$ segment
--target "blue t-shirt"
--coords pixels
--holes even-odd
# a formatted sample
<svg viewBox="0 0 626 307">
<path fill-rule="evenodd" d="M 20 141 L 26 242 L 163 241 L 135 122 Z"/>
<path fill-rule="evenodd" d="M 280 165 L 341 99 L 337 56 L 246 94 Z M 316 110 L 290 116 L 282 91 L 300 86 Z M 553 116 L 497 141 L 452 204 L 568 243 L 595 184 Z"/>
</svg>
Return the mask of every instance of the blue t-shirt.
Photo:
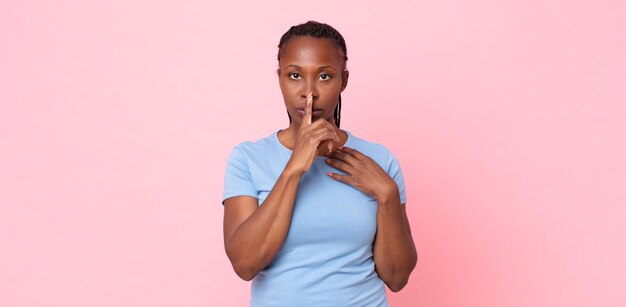
<svg viewBox="0 0 626 307">
<path fill-rule="evenodd" d="M 253 278 L 251 293 L 251 306 L 334 306 L 388 306 L 384 283 L 375 272 L 372 247 L 377 227 L 377 203 L 375 199 L 351 186 L 330 178 L 326 172 L 345 173 L 326 164 L 325 157 L 318 156 L 308 171 L 302 176 L 297 190 L 291 224 L 285 242 L 271 263 Z M 258 198 L 259 206 L 266 199 L 293 152 L 280 143 L 277 136 L 278 131 L 254 142 L 243 142 L 233 149 L 228 159 L 226 170 L 223 200 L 235 196 L 246 195 Z M 384 146 L 361 139 L 344 130 L 348 136 L 345 146 L 355 149 L 375 160 L 395 181 L 399 188 L 401 204 L 406 204 L 405 184 L 399 163 L 395 156 Z"/>
</svg>

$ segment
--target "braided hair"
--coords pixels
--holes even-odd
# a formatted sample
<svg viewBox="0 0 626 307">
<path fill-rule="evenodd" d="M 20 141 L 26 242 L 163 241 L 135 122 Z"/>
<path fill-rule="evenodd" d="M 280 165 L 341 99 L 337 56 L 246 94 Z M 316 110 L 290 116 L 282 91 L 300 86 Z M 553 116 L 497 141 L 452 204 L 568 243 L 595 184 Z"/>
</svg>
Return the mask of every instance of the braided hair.
<svg viewBox="0 0 626 307">
<path fill-rule="evenodd" d="M 347 50 L 344 38 L 342 36 L 336 29 L 327 24 L 321 23 L 314 21 L 309 21 L 301 25 L 292 26 L 281 38 L 278 47 L 279 49 L 277 58 L 280 62 L 280 57 L 283 51 L 283 46 L 291 39 L 298 36 L 308 36 L 316 38 L 325 38 L 330 40 L 336 44 L 343 52 L 344 67 L 348 59 L 347 54 Z M 340 125 L 341 97 L 341 94 L 339 94 L 338 104 L 334 112 L 334 117 L 336 125 L 339 129 Z M 290 124 L 292 120 L 291 117 L 288 113 Z"/>
</svg>

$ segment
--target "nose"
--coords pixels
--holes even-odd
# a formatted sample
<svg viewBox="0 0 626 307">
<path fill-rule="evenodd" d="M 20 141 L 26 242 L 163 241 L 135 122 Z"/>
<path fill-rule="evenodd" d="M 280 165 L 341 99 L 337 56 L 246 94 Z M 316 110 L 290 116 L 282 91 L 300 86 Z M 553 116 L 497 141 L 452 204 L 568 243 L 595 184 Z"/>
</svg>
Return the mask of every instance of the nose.
<svg viewBox="0 0 626 307">
<path fill-rule="evenodd" d="M 313 101 L 317 100 L 319 96 L 319 92 L 317 91 L 316 84 L 314 79 L 312 79 L 308 81 L 304 87 L 304 91 L 301 95 L 301 98 L 305 100 L 305 102 L 307 98 L 310 93 L 314 94 L 313 95 Z"/>
<path fill-rule="evenodd" d="M 306 98 L 307 100 L 309 94 L 312 93 L 313 102 L 317 100 L 319 96 L 317 91 L 313 89 L 307 89 L 301 94 L 301 98 L 306 101 Z"/>
<path fill-rule="evenodd" d="M 301 95 L 301 97 L 305 102 L 308 96 L 310 92 L 311 94 L 311 91 L 307 91 L 309 92 L 306 92 L 306 94 Z M 313 97 L 313 101 L 316 101 L 317 100 L 319 96 L 315 93 L 317 92 L 313 92 L 312 99 Z"/>
</svg>

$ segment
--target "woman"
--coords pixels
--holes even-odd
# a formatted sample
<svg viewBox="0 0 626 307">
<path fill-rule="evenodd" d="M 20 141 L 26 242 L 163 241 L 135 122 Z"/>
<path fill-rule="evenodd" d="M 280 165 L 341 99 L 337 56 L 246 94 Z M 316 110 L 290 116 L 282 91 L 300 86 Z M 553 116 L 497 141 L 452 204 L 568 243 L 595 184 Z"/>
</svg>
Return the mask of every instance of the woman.
<svg viewBox="0 0 626 307">
<path fill-rule="evenodd" d="M 399 291 L 405 286 L 417 260 L 417 256 L 404 206 L 406 199 L 403 175 L 396 157 L 383 146 L 354 136 L 349 131 L 340 129 L 341 92 L 346 88 L 349 74 L 346 68 L 347 52 L 344 38 L 332 26 L 312 21 L 292 27 L 283 35 L 278 46 L 279 82 L 290 122 L 289 126 L 254 142 L 243 142 L 234 148 L 227 162 L 223 200 L 225 249 L 236 273 L 244 280 L 253 280 L 251 306 L 388 306 L 384 284 L 392 291 Z"/>
</svg>

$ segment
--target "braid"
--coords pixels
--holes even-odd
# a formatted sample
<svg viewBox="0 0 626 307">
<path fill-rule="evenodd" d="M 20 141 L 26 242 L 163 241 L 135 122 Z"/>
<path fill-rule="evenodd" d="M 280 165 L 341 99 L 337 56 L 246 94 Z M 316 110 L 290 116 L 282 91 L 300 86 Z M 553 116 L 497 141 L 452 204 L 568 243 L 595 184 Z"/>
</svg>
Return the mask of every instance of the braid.
<svg viewBox="0 0 626 307">
<path fill-rule="evenodd" d="M 282 53 L 284 45 L 291 39 L 298 36 L 308 36 L 318 38 L 325 38 L 330 40 L 336 44 L 343 52 L 344 68 L 348 59 L 347 54 L 347 50 L 345 40 L 339 32 L 328 24 L 321 23 L 314 21 L 309 21 L 301 25 L 292 26 L 281 38 L 278 47 L 279 49 L 277 57 L 279 62 Z M 336 125 L 339 129 L 340 125 L 341 99 L 341 94 L 339 94 L 339 100 L 334 112 L 334 117 Z M 288 114 L 290 124 L 292 120 L 288 112 Z"/>
<path fill-rule="evenodd" d="M 339 98 L 337 107 L 335 109 L 334 116 L 335 122 L 337 127 L 340 128 L 340 121 L 341 103 L 341 94 L 339 94 Z"/>
</svg>

